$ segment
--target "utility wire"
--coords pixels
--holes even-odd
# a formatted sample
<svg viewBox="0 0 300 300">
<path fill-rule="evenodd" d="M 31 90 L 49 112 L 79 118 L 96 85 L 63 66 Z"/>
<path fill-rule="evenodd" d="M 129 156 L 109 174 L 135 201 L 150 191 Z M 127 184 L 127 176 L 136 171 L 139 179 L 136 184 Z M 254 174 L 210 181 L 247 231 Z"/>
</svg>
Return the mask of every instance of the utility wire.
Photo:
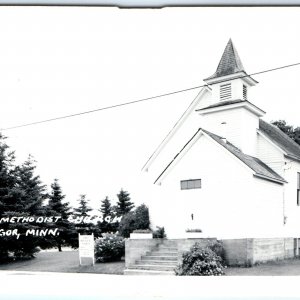
<svg viewBox="0 0 300 300">
<path fill-rule="evenodd" d="M 215 84 L 207 85 L 209 84 L 205 84 L 193 87 L 175 91 L 144 98 L 132 101 L 125 102 L 118 104 L 99 108 L 82 112 L 72 114 L 53 118 L 18 125 L 10 127 L 5 128 L 1 128 L 2 131 L 7 130 L 15 129 L 30 126 L 45 123 L 73 117 L 79 116 L 92 113 L 111 109 L 128 105 L 144 102 L 157 99 L 168 96 L 185 92 L 201 88 L 205 86 L 211 86 Z M 238 79 L 252 76 L 279 70 L 300 65 L 300 62 L 292 64 L 265 70 L 237 77 L 234 79 Z M 220 81 L 219 80 L 217 84 L 228 81 L 228 79 Z"/>
</svg>

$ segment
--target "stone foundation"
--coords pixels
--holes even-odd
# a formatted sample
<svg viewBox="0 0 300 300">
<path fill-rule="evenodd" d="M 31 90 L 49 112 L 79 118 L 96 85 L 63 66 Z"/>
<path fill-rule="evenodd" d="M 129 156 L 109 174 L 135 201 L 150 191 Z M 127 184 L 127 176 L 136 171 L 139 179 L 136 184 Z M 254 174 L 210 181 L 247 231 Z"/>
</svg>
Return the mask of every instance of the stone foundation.
<svg viewBox="0 0 300 300">
<path fill-rule="evenodd" d="M 257 263 L 277 260 L 281 259 L 292 258 L 297 255 L 296 242 L 295 244 L 296 239 L 292 238 L 253 238 L 249 239 L 228 239 L 222 240 L 225 250 L 225 255 L 228 266 L 251 266 Z"/>
<path fill-rule="evenodd" d="M 299 255 L 300 242 L 297 243 L 297 239 L 291 238 L 252 238 L 250 239 L 226 239 L 222 240 L 224 246 L 226 262 L 230 266 L 251 266 L 257 263 L 288 258 L 292 258 Z M 151 251 L 158 247 L 160 243 L 168 244 L 168 240 L 171 243 L 176 244 L 178 251 L 178 263 L 182 262 L 182 256 L 183 252 L 187 251 L 197 242 L 201 244 L 204 248 L 209 242 L 216 240 L 215 238 L 199 238 L 194 239 L 133 239 L 126 240 L 125 259 L 125 264 L 126 268 L 134 265 L 137 260 L 141 259 L 141 256 L 145 255 L 147 251 Z"/>
</svg>

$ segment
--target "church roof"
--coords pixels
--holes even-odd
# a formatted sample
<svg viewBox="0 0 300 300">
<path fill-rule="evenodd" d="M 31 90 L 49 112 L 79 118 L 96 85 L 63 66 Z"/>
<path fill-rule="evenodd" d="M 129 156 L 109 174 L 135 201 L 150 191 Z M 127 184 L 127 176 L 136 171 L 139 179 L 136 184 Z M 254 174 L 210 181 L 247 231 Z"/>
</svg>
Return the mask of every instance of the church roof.
<svg viewBox="0 0 300 300">
<path fill-rule="evenodd" d="M 244 153 L 238 148 L 221 137 L 206 130 L 199 128 L 193 136 L 175 156 L 171 162 L 167 166 L 155 181 L 155 184 L 173 164 L 189 144 L 194 140 L 198 133 L 202 131 L 219 144 L 228 150 L 232 154 L 246 165 L 255 172 L 254 176 L 272 181 L 278 183 L 284 183 L 287 181 L 283 178 L 272 169 L 264 163 L 259 159 L 255 157 L 248 155 Z"/>
<path fill-rule="evenodd" d="M 275 126 L 266 122 L 261 119 L 260 119 L 259 123 L 259 127 L 260 131 L 264 134 L 273 142 L 280 148 L 285 152 L 288 157 L 293 159 L 300 160 L 300 145 L 299 145 L 295 142 L 287 135 L 285 133 Z"/>
<path fill-rule="evenodd" d="M 233 44 L 231 39 L 229 39 L 218 66 L 216 72 L 211 76 L 203 80 L 207 80 L 233 74 L 240 72 L 244 72 L 246 75 L 243 65 L 239 56 Z"/>
<path fill-rule="evenodd" d="M 244 153 L 238 148 L 232 144 L 227 141 L 225 142 L 221 137 L 210 132 L 205 130 L 203 130 L 204 132 L 234 155 L 244 163 L 255 172 L 256 177 L 261 177 L 272 180 L 282 182 L 286 182 L 284 178 L 283 178 L 272 169 L 264 163 L 259 159 L 255 157 L 248 155 Z"/>
</svg>

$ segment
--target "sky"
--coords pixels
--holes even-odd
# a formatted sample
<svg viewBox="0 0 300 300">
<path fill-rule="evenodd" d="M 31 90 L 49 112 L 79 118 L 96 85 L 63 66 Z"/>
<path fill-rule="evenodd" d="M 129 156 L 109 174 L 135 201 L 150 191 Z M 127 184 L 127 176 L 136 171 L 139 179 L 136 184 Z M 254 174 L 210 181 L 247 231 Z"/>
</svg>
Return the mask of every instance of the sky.
<svg viewBox="0 0 300 300">
<path fill-rule="evenodd" d="M 129 9 L 85 7 L 0 7 L 0 100 L 2 104 L 0 112 L 0 129 L 81 112 L 202 85 L 204 79 L 214 73 L 228 40 L 232 39 L 246 70 L 249 74 L 300 62 L 300 7 L 286 8 L 195 8 Z M 22 162 L 31 154 L 35 158 L 37 166 L 36 172 L 49 187 L 54 178 L 58 178 L 68 201 L 75 207 L 80 194 L 86 194 L 93 208 L 98 209 L 101 201 L 106 195 L 115 202 L 117 193 L 122 188 L 128 191 L 135 203 L 143 203 L 138 183 L 144 163 L 198 93 L 199 89 L 145 102 L 32 126 L 2 131 L 8 137 L 7 142 L 16 153 L 18 163 Z M 265 117 L 267 121 L 282 119 L 295 126 L 300 126 L 299 92 L 300 65 L 268 73 L 252 76 L 260 83 L 249 92 L 249 100 L 267 112 Z"/>
</svg>

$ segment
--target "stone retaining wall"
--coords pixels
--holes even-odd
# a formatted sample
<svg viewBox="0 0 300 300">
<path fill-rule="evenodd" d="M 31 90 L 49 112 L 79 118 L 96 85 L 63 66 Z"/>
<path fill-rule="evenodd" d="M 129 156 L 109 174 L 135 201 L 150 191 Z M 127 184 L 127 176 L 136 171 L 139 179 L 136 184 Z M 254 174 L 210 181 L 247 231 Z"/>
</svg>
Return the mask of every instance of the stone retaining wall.
<svg viewBox="0 0 300 300">
<path fill-rule="evenodd" d="M 226 260 L 228 265 L 233 266 L 251 266 L 256 263 L 282 259 L 295 257 L 296 250 L 295 247 L 295 238 L 253 238 L 251 239 L 230 239 L 222 240 L 225 250 L 225 254 Z"/>
</svg>

